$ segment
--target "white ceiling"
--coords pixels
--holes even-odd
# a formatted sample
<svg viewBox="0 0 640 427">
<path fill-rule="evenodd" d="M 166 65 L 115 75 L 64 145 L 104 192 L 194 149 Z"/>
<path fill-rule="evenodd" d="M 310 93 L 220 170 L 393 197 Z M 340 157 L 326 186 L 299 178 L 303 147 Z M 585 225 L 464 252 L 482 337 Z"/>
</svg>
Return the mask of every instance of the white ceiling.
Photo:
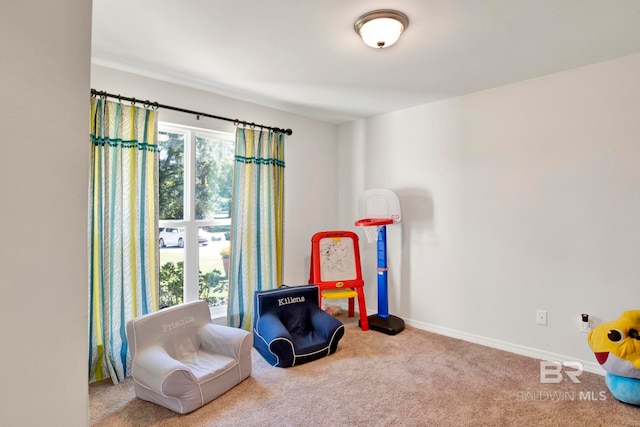
<svg viewBox="0 0 640 427">
<path fill-rule="evenodd" d="M 640 0 L 246 0 L 93 0 L 92 59 L 94 63 L 204 90 L 338 124 L 369 116 L 419 105 L 576 67 L 640 52 Z M 408 15 L 411 23 L 396 45 L 380 50 L 367 47 L 353 30 L 353 23 L 363 13 L 380 8 L 394 8 Z"/>
</svg>

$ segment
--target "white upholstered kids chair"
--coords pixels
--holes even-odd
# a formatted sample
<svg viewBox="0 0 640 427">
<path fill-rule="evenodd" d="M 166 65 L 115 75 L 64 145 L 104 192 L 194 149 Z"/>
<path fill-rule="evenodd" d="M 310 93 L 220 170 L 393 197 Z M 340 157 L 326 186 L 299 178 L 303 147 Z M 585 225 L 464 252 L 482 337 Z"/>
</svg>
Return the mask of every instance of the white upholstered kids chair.
<svg viewBox="0 0 640 427">
<path fill-rule="evenodd" d="M 136 397 L 161 405 L 181 414 L 188 413 L 210 402 L 251 375 L 251 349 L 253 345 L 253 335 L 245 330 L 212 324 L 207 301 L 197 301 L 168 308 L 130 320 L 127 324 L 127 336 L 132 358 L 132 373 Z"/>
</svg>

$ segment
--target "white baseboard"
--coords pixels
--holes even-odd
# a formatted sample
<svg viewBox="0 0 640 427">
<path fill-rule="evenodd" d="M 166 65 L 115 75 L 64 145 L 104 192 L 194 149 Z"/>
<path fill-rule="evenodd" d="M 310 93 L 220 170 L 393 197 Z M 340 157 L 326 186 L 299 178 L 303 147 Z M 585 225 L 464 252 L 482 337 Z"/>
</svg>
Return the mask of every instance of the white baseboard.
<svg viewBox="0 0 640 427">
<path fill-rule="evenodd" d="M 563 355 L 532 348 L 469 333 L 416 321 L 404 319 L 405 324 L 423 330 L 489 347 L 541 360 L 552 361 L 577 361 L 582 363 L 584 371 L 605 376 L 606 372 L 598 363 L 592 361 L 580 360 Z"/>
<path fill-rule="evenodd" d="M 553 361 L 576 361 L 582 363 L 584 371 L 593 373 L 604 376 L 606 372 L 598 363 L 591 361 L 576 359 L 568 356 L 528 347 L 465 332 L 426 323 L 403 318 L 406 325 L 430 332 L 450 337 L 501 350 L 529 357 L 540 360 Z M 345 310 L 347 306 L 345 302 L 336 304 Z M 368 314 L 375 314 L 375 311 L 367 310 Z"/>
</svg>

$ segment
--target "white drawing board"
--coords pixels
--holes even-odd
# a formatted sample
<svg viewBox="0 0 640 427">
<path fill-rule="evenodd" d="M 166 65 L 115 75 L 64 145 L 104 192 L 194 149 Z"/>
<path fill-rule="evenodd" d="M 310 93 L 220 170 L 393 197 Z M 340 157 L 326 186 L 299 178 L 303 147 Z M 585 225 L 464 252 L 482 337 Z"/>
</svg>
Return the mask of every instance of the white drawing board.
<svg viewBox="0 0 640 427">
<path fill-rule="evenodd" d="M 369 218 L 390 218 L 396 223 L 400 222 L 401 218 L 401 211 L 400 202 L 395 192 L 389 189 L 382 188 L 370 189 L 363 192 L 359 198 L 358 204 L 360 219 Z"/>
<path fill-rule="evenodd" d="M 353 240 L 348 237 L 326 237 L 319 240 L 320 270 L 320 281 L 327 282 L 353 280 L 357 279 L 356 265 L 355 258 L 357 255 L 355 254 Z"/>
</svg>

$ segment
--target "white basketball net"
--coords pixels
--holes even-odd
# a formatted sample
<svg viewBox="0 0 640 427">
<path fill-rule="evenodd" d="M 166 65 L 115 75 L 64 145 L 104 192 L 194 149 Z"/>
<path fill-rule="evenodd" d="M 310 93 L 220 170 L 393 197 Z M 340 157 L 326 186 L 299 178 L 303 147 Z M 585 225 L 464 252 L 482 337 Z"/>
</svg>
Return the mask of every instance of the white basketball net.
<svg viewBox="0 0 640 427">
<path fill-rule="evenodd" d="M 382 226 L 361 226 L 365 231 L 368 243 L 372 243 L 377 242 L 378 234 L 381 227 Z"/>
</svg>

